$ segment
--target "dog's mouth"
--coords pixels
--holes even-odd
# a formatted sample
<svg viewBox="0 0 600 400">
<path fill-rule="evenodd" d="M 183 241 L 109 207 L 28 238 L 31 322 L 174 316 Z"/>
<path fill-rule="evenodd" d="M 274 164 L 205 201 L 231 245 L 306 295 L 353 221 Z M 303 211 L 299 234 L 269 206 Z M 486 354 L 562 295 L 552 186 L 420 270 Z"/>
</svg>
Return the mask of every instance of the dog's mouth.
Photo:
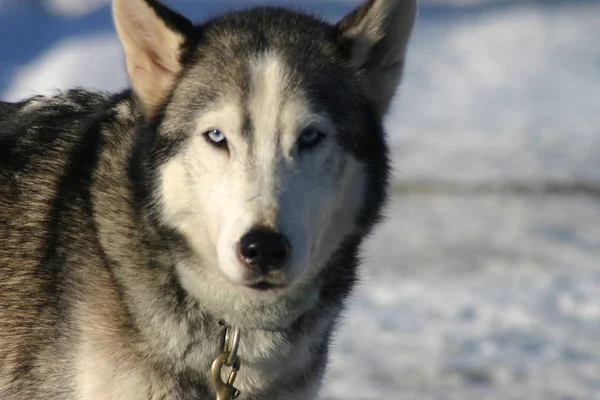
<svg viewBox="0 0 600 400">
<path fill-rule="evenodd" d="M 260 280 L 262 281 L 253 282 L 245 285 L 249 288 L 257 291 L 264 292 L 268 292 L 281 291 L 287 287 L 287 285 L 280 283 L 273 282 L 265 280 Z"/>
</svg>

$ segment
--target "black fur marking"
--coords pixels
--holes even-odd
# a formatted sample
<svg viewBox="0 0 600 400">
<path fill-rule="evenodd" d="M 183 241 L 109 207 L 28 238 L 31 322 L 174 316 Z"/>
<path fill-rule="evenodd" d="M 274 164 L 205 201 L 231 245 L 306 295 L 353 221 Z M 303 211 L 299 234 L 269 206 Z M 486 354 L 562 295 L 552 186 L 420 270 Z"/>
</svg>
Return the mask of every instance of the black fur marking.
<svg viewBox="0 0 600 400">
<path fill-rule="evenodd" d="M 163 5 L 163 4 L 155 0 L 144 0 L 145 2 L 165 24 L 169 28 L 174 31 L 182 34 L 182 36 L 193 36 L 194 32 L 194 26 L 188 19 L 176 12 Z"/>
<path fill-rule="evenodd" d="M 4 122 L 0 126 L 0 169 L 5 170 L 11 170 L 15 173 L 23 172 L 32 159 L 42 154 L 62 139 L 60 133 L 74 118 L 83 117 L 88 113 L 82 109 L 86 104 L 67 104 L 63 101 L 54 101 L 40 96 L 18 103 L 0 103 L 0 120 Z M 68 94 L 69 97 L 73 96 L 75 101 L 81 100 L 75 90 Z"/>
</svg>

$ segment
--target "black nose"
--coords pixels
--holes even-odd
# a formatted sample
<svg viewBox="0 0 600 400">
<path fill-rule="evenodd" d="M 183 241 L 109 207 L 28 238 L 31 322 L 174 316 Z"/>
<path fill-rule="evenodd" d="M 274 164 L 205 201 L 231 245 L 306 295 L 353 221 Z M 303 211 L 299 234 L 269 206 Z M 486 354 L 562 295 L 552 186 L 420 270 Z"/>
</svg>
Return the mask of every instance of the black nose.
<svg viewBox="0 0 600 400">
<path fill-rule="evenodd" d="M 245 265 L 264 274 L 273 271 L 281 269 L 289 259 L 291 250 L 289 242 L 285 236 L 267 228 L 255 228 L 242 237 L 239 247 L 239 253 L 241 258 Z"/>
</svg>

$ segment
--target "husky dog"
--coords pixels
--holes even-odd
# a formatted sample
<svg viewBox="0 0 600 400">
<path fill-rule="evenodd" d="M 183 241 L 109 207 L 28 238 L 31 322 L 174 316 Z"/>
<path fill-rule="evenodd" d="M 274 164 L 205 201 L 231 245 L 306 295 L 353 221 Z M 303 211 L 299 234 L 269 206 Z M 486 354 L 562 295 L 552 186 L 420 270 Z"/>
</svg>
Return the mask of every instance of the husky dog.
<svg viewBox="0 0 600 400">
<path fill-rule="evenodd" d="M 329 343 L 344 302 L 356 279 L 361 243 L 378 219 L 386 196 L 389 168 L 382 121 L 401 78 L 405 55 L 416 12 L 415 0 L 369 0 L 336 25 L 289 10 L 268 7 L 236 12 L 196 25 L 155 0 L 113 0 L 114 21 L 122 43 L 132 90 L 116 95 L 75 90 L 49 98 L 37 97 L 18 103 L 0 103 L 0 400 L 81 400 L 215 399 L 210 377 L 210 364 L 221 352 L 222 323 L 241 330 L 240 358 L 242 366 L 235 384 L 244 400 L 315 399 L 326 367 Z"/>
</svg>

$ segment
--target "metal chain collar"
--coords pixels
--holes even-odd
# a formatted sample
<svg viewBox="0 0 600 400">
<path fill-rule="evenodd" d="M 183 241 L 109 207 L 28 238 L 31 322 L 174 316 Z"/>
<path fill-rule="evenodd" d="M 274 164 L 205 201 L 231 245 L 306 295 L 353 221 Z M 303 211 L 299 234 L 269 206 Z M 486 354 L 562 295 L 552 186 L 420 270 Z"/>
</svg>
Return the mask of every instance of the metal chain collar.
<svg viewBox="0 0 600 400">
<path fill-rule="evenodd" d="M 238 356 L 238 352 L 240 340 L 240 329 L 227 327 L 223 336 L 223 353 L 214 360 L 212 365 L 211 372 L 212 384 L 217 396 L 216 400 L 229 400 L 236 399 L 242 393 L 233 386 L 241 366 L 241 362 Z M 222 372 L 225 367 L 232 368 L 228 379 L 225 383 L 222 378 Z"/>
</svg>

